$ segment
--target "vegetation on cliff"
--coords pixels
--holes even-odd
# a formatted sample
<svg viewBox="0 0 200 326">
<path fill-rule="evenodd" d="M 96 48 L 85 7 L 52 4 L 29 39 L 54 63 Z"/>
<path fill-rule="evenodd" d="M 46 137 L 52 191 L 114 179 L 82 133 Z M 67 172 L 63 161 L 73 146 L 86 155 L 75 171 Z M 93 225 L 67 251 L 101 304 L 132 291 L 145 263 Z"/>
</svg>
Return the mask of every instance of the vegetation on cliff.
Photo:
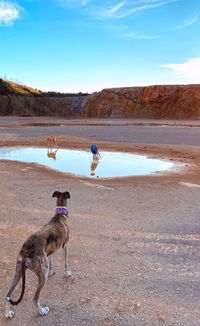
<svg viewBox="0 0 200 326">
<path fill-rule="evenodd" d="M 41 91 L 43 96 L 48 97 L 59 97 L 57 98 L 64 97 L 69 97 L 82 96 L 86 96 L 89 94 L 87 93 L 81 93 L 83 92 L 75 93 L 66 93 L 60 92 L 50 91 L 46 91 L 48 92 Z"/>
<path fill-rule="evenodd" d="M 66 93 L 62 92 L 50 91 L 45 92 L 41 90 L 36 89 L 14 82 L 5 80 L 0 78 L 0 95 L 6 95 L 25 96 L 37 96 L 54 97 L 58 98 L 65 97 L 85 96 L 89 95 L 87 94 L 89 93 L 81 93 L 83 92 L 75 93 Z"/>
<path fill-rule="evenodd" d="M 33 96 L 42 96 L 41 91 L 34 89 L 25 85 L 21 85 L 17 83 L 5 80 L 4 80 L 0 78 L 0 95 L 15 95 L 28 96 L 26 95 Z"/>
</svg>

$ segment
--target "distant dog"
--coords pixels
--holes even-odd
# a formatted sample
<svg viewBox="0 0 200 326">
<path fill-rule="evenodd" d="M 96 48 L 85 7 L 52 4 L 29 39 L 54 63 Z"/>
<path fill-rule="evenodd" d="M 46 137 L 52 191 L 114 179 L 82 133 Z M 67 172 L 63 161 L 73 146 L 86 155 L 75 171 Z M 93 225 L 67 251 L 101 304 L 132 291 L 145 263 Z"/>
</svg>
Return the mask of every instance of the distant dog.
<svg viewBox="0 0 200 326">
<path fill-rule="evenodd" d="M 10 304 L 17 305 L 22 301 L 25 290 L 25 273 L 26 269 L 29 269 L 35 273 L 38 277 L 38 286 L 33 300 L 41 315 L 45 315 L 49 312 L 49 308 L 40 306 L 40 293 L 48 278 L 48 275 L 53 275 L 51 256 L 61 245 L 64 249 L 64 266 L 68 277 L 71 276 L 71 272 L 67 269 L 67 243 L 69 239 L 69 231 L 67 217 L 68 219 L 67 201 L 70 197 L 69 192 L 63 192 L 55 191 L 52 196 L 57 198 L 56 203 L 56 209 L 55 214 L 51 220 L 44 227 L 34 234 L 32 235 L 25 241 L 17 258 L 16 272 L 11 286 L 6 298 L 6 317 L 11 319 L 14 315 L 14 311 L 10 310 Z M 21 277 L 22 277 L 22 289 L 20 297 L 17 301 L 13 301 L 11 298 L 13 292 Z M 50 257 L 48 262 L 48 256 Z"/>
<path fill-rule="evenodd" d="M 47 144 L 48 148 L 57 147 L 58 149 L 57 141 L 56 143 L 56 138 L 54 137 L 47 137 Z"/>
</svg>

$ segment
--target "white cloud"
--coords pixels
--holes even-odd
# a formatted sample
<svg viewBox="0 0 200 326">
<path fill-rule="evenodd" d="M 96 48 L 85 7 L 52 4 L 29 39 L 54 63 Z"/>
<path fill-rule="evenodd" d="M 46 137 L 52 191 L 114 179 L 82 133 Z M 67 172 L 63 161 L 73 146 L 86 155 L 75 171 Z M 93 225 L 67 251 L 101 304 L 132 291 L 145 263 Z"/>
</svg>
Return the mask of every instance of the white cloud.
<svg viewBox="0 0 200 326">
<path fill-rule="evenodd" d="M 179 25 L 175 28 L 180 29 L 185 28 L 193 24 L 197 21 L 198 17 L 199 16 L 196 16 L 186 21 L 181 25 Z"/>
<path fill-rule="evenodd" d="M 0 1 L 0 25 L 8 26 L 12 26 L 14 24 L 15 20 L 20 18 L 20 14 L 22 10 L 22 8 L 15 3 L 13 3 L 5 1 Z"/>
<path fill-rule="evenodd" d="M 173 72 L 174 76 L 181 78 L 185 78 L 191 82 L 195 82 L 193 83 L 199 82 L 200 84 L 200 58 L 193 58 L 181 64 L 171 64 L 161 65 L 161 67 L 169 68 Z"/>
</svg>

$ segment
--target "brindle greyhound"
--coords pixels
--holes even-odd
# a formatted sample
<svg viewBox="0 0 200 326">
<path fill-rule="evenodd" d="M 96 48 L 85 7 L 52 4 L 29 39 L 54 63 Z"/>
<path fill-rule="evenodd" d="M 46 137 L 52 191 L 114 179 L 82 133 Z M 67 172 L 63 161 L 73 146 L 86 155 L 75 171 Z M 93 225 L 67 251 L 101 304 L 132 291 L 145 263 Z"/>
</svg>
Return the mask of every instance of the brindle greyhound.
<svg viewBox="0 0 200 326">
<path fill-rule="evenodd" d="M 25 273 L 26 269 L 29 269 L 35 273 L 38 277 L 38 287 L 33 300 L 41 315 L 45 315 L 49 312 L 49 308 L 40 306 L 40 293 L 48 278 L 48 275 L 53 275 L 51 256 L 61 245 L 64 249 L 64 266 L 68 276 L 71 276 L 71 272 L 67 269 L 67 243 L 69 239 L 69 229 L 67 220 L 68 212 L 66 208 L 67 204 L 67 199 L 71 197 L 69 192 L 63 192 L 55 191 L 52 196 L 57 198 L 56 203 L 57 206 L 55 214 L 51 220 L 41 229 L 26 240 L 17 258 L 16 270 L 14 278 L 11 286 L 6 298 L 6 317 L 11 319 L 14 315 L 14 311 L 10 310 L 10 304 L 17 305 L 22 301 L 25 290 Z M 17 301 L 14 301 L 10 298 L 13 292 L 21 277 L 22 277 L 22 289 L 20 297 Z M 48 262 L 48 256 L 50 257 Z"/>
</svg>

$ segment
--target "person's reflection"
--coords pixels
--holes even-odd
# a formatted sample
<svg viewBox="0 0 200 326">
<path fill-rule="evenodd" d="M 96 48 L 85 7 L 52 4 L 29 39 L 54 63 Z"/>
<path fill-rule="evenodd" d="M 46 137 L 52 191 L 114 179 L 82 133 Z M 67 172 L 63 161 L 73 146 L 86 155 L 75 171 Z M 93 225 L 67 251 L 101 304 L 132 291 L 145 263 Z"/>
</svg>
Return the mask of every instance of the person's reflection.
<svg viewBox="0 0 200 326">
<path fill-rule="evenodd" d="M 51 159 L 56 160 L 56 154 L 58 150 L 57 148 L 54 152 L 52 149 L 53 148 L 48 148 L 47 153 L 47 157 L 49 158 L 53 158 Z"/>
<path fill-rule="evenodd" d="M 95 175 L 95 172 L 94 172 L 97 167 L 99 163 L 99 156 L 95 155 L 93 155 L 93 160 L 91 164 L 91 168 L 90 166 L 91 171 L 90 175 L 93 176 Z"/>
</svg>

